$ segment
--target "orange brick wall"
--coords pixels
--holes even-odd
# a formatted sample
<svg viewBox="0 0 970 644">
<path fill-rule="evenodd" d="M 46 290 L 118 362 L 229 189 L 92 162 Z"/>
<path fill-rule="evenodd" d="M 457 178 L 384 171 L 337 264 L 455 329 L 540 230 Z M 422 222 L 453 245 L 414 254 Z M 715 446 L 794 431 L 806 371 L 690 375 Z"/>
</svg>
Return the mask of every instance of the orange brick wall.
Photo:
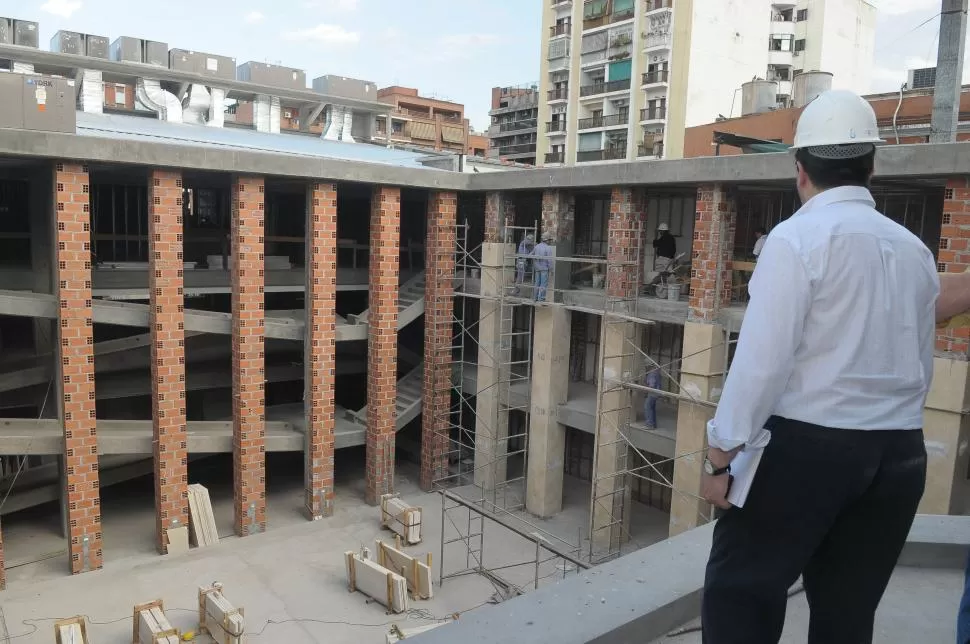
<svg viewBox="0 0 970 644">
<path fill-rule="evenodd" d="M 307 337 L 305 349 L 306 361 L 306 386 L 305 405 L 307 409 L 305 459 L 305 508 L 309 518 L 314 520 L 333 515 L 334 508 L 335 357 L 336 325 L 335 311 L 336 293 L 337 187 L 330 183 L 313 183 L 308 190 L 307 261 Z"/>
<path fill-rule="evenodd" d="M 515 204 L 510 195 L 500 192 L 487 192 L 485 198 L 484 229 L 484 243 L 500 243 L 503 239 L 506 227 L 515 220 Z"/>
<path fill-rule="evenodd" d="M 73 574 L 102 568 L 102 532 L 100 512 L 98 453 L 96 431 L 94 371 L 89 195 L 89 179 L 86 167 L 75 163 L 57 162 L 54 168 L 54 194 L 56 229 L 57 292 L 59 303 L 59 345 L 66 476 L 66 500 L 68 517 L 70 566 Z"/>
<path fill-rule="evenodd" d="M 970 177 L 949 178 L 946 186 L 938 261 L 938 269 L 944 273 L 963 273 L 970 267 Z M 937 331 L 936 351 L 966 357 L 970 351 L 970 327 L 954 327 Z"/>
<path fill-rule="evenodd" d="M 611 194 L 610 213 L 608 224 L 608 271 L 606 280 L 607 296 L 615 298 L 631 298 L 636 295 L 639 278 L 637 251 L 640 232 L 640 215 L 635 206 L 635 197 L 633 189 L 624 187 L 614 187 Z"/>
<path fill-rule="evenodd" d="M 568 241 L 573 239 L 575 228 L 575 196 L 564 190 L 544 190 L 542 198 L 541 215 L 541 233 L 551 233 L 555 242 Z"/>
<path fill-rule="evenodd" d="M 235 529 L 236 535 L 243 536 L 263 532 L 266 526 L 265 507 L 264 308 L 264 180 L 260 177 L 240 176 L 235 178 L 232 187 L 231 249 L 232 267 L 232 341 L 234 508 Z"/>
<path fill-rule="evenodd" d="M 450 426 L 451 388 L 451 351 L 453 332 L 453 308 L 456 241 L 457 193 L 434 192 L 430 195 L 428 207 L 426 250 L 426 275 L 424 337 L 424 368 L 423 379 L 421 482 L 422 490 L 431 491 L 434 481 L 442 479 L 447 475 L 447 455 Z"/>
<path fill-rule="evenodd" d="M 188 525 L 187 456 L 183 268 L 182 181 L 180 172 L 154 170 L 149 178 L 149 271 L 152 395 L 157 549 L 163 554 L 167 553 L 166 529 Z"/>
<path fill-rule="evenodd" d="M 689 321 L 711 323 L 715 320 L 718 310 L 730 302 L 731 290 L 731 262 L 736 222 L 736 203 L 734 197 L 720 184 L 698 186 L 693 240 L 689 308 Z"/>
<path fill-rule="evenodd" d="M 396 426 L 397 344 L 401 190 L 394 187 L 376 186 L 372 195 L 370 231 L 367 399 L 366 460 L 366 476 L 365 499 L 372 505 L 379 503 L 381 495 L 391 493 L 394 487 L 394 473 Z"/>
</svg>

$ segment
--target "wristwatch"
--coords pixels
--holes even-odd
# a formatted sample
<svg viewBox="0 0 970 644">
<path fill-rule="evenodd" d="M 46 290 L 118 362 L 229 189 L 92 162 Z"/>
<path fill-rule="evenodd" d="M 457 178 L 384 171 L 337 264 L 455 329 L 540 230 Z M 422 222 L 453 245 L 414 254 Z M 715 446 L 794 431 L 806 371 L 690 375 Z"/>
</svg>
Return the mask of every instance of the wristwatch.
<svg viewBox="0 0 970 644">
<path fill-rule="evenodd" d="M 726 467 L 717 468 L 706 456 L 703 465 L 705 473 L 710 476 L 719 476 L 723 474 L 731 472 L 731 467 L 729 463 Z"/>
</svg>

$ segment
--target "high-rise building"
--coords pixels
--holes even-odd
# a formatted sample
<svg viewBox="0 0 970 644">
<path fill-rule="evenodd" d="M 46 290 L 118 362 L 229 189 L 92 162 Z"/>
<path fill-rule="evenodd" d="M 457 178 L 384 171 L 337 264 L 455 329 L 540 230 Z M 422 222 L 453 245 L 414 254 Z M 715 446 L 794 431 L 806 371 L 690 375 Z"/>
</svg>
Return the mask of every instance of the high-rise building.
<svg viewBox="0 0 970 644">
<path fill-rule="evenodd" d="M 502 87 L 493 88 L 490 113 L 491 123 L 488 132 L 490 144 L 488 154 L 489 158 L 497 158 L 532 165 L 536 163 L 536 150 L 538 129 L 537 118 L 539 99 L 538 84 L 534 83 L 520 86 Z"/>
<path fill-rule="evenodd" d="M 378 89 L 377 99 L 393 106 L 388 117 L 379 114 L 376 121 L 377 137 L 386 137 L 390 143 L 406 144 L 431 150 L 465 154 L 468 150 L 470 124 L 464 113 L 464 106 L 450 101 L 429 97 L 420 96 L 417 89 L 397 86 Z"/>
<path fill-rule="evenodd" d="M 793 76 L 802 71 L 831 71 L 836 75 L 832 86 L 867 92 L 872 66 L 876 8 L 867 0 L 550 0 L 540 0 L 544 3 L 537 160 L 548 165 L 682 157 L 685 128 L 741 113 L 740 90 L 742 84 L 755 78 L 778 80 L 777 103 L 786 107 L 791 100 Z"/>
</svg>

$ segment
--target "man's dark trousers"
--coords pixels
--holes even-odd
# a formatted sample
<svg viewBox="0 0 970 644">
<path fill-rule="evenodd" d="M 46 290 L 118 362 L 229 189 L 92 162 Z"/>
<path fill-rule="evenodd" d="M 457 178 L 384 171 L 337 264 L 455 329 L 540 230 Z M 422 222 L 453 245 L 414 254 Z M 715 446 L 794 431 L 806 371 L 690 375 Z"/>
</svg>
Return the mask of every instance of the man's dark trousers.
<svg viewBox="0 0 970 644">
<path fill-rule="evenodd" d="M 715 527 L 712 550 L 707 568 L 702 613 L 704 644 L 777 644 L 784 626 L 788 590 L 801 574 L 811 612 L 808 644 L 866 644 L 872 641 L 874 615 L 905 542 L 923 492 L 926 475 L 926 455 L 922 430 L 866 431 L 835 429 L 774 417 L 767 424 L 772 433 L 744 507 L 730 509 Z"/>
</svg>

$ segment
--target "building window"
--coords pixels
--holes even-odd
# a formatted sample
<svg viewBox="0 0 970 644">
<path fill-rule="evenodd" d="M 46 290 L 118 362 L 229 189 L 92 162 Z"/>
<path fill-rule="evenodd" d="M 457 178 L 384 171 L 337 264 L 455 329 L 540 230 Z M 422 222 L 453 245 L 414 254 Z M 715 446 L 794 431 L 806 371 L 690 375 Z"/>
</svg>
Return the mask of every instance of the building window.
<svg viewBox="0 0 970 644">
<path fill-rule="evenodd" d="M 805 50 L 806 43 L 806 39 L 797 39 L 794 44 L 794 51 L 800 52 Z"/>
<path fill-rule="evenodd" d="M 808 9 L 799 9 L 796 14 L 796 21 L 803 21 L 807 20 L 808 13 Z"/>
<path fill-rule="evenodd" d="M 392 121 L 392 132 L 395 134 L 402 134 L 403 132 L 404 126 L 403 122 L 397 121 Z"/>
<path fill-rule="evenodd" d="M 779 51 L 786 52 L 792 50 L 792 46 L 793 36 L 789 35 L 771 35 L 769 43 L 769 51 Z"/>
<path fill-rule="evenodd" d="M 115 104 L 123 106 L 126 105 L 126 85 L 115 85 Z"/>
<path fill-rule="evenodd" d="M 803 69 L 795 69 L 793 72 L 793 77 L 797 76 L 803 73 Z"/>
</svg>

